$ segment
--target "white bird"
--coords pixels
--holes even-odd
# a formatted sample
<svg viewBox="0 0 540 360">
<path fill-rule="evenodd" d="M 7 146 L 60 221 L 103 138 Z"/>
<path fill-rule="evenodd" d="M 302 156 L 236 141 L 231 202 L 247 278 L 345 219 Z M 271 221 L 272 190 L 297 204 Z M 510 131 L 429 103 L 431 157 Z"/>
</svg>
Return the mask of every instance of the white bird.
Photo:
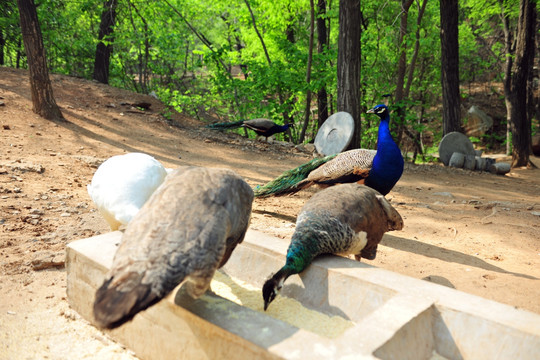
<svg viewBox="0 0 540 360">
<path fill-rule="evenodd" d="M 143 153 L 129 153 L 122 155 L 117 155 L 108 159 L 99 166 L 87 188 L 89 194 L 101 214 L 110 226 L 111 230 L 117 230 L 122 226 L 126 226 L 156 189 L 164 180 L 171 169 L 166 169 L 161 163 L 151 156 Z"/>
</svg>

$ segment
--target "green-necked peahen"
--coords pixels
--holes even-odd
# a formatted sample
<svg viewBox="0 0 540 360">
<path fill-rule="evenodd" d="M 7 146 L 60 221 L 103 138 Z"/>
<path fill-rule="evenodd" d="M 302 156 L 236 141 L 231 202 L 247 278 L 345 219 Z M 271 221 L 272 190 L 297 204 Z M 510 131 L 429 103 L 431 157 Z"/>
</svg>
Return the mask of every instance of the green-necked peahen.
<svg viewBox="0 0 540 360">
<path fill-rule="evenodd" d="M 243 241 L 249 221 L 254 193 L 246 182 L 230 170 L 183 166 L 171 172 L 160 187 L 156 190 L 128 225 L 115 255 L 112 267 L 103 284 L 97 291 L 94 304 L 94 316 L 99 327 L 114 328 L 121 325 L 143 310 L 158 302 L 182 282 L 188 294 L 196 299 L 208 289 L 215 271 L 226 263 L 237 244 Z"/>
<path fill-rule="evenodd" d="M 285 265 L 269 279 L 265 283 L 262 290 L 265 310 L 281 289 L 285 280 L 291 275 L 300 273 L 307 268 L 315 257 L 322 254 L 354 254 L 357 260 L 364 258 L 372 260 L 376 257 L 377 246 L 385 232 L 392 230 L 401 230 L 403 226 L 403 221 L 400 215 L 380 193 L 368 187 L 355 183 L 350 184 L 343 184 L 328 188 L 315 194 L 306 202 L 297 219 L 296 228 L 287 251 Z"/>
<path fill-rule="evenodd" d="M 261 119 L 246 120 L 246 121 L 243 120 L 235 122 L 224 123 L 220 123 L 208 125 L 205 127 L 216 130 L 232 129 L 241 127 L 245 127 L 252 130 L 260 136 L 264 136 L 267 141 L 269 137 L 277 133 L 285 132 L 292 124 L 279 125 L 270 120 L 261 118 Z"/>
<path fill-rule="evenodd" d="M 255 189 L 255 197 L 277 196 L 294 193 L 315 184 L 326 186 L 340 183 L 361 182 L 385 195 L 390 192 L 403 173 L 404 161 L 400 150 L 392 138 L 389 128 L 390 117 L 387 106 L 381 104 L 367 111 L 377 114 L 381 120 L 378 130 L 378 139 L 377 150 L 360 149 L 350 150 L 345 152 L 316 159 L 304 164 L 297 168 L 285 172 L 277 178 L 266 184 Z"/>
</svg>

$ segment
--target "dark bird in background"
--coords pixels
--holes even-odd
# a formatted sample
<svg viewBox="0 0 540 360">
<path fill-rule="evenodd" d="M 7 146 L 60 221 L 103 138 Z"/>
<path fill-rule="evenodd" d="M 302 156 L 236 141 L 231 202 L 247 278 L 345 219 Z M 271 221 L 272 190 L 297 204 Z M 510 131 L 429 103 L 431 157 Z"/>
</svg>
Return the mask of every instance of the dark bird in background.
<svg viewBox="0 0 540 360">
<path fill-rule="evenodd" d="M 287 251 L 286 262 L 281 269 L 265 282 L 262 289 L 265 311 L 281 289 L 286 279 L 291 275 L 300 273 L 307 268 L 315 257 L 322 254 L 338 254 L 345 255 L 354 254 L 358 262 L 362 257 L 371 260 L 375 258 L 378 245 L 384 233 L 393 230 L 401 230 L 403 226 L 403 221 L 400 215 L 380 193 L 368 187 L 355 183 L 334 186 L 321 191 L 312 196 L 303 207 L 297 219 L 296 228 Z"/>
<path fill-rule="evenodd" d="M 183 166 L 170 173 L 128 225 L 114 258 L 112 267 L 103 284 L 97 291 L 94 304 L 94 315 L 97 325 L 106 328 L 115 328 L 130 320 L 139 312 L 158 302 L 182 282 L 188 294 L 194 298 L 200 297 L 208 288 L 216 270 L 224 265 L 237 245 L 243 241 L 249 222 L 253 198 L 253 191 L 243 179 L 230 170 Z"/>
<path fill-rule="evenodd" d="M 225 123 L 218 123 L 205 126 L 211 129 L 218 130 L 233 129 L 243 127 L 253 130 L 257 135 L 265 137 L 267 142 L 269 137 L 277 133 L 285 132 L 292 124 L 279 125 L 270 120 L 259 118 L 261 119 L 245 120 L 247 121 L 241 120 L 241 121 Z"/>
<path fill-rule="evenodd" d="M 381 120 L 378 130 L 378 139 L 377 150 L 356 149 L 310 161 L 294 169 L 285 172 L 277 178 L 266 184 L 255 189 L 255 197 L 275 196 L 291 194 L 316 184 L 326 186 L 342 183 L 360 182 L 376 190 L 384 195 L 388 194 L 403 174 L 404 160 L 399 148 L 392 138 L 389 128 L 390 116 L 386 105 L 381 104 L 367 111 L 379 116 Z"/>
</svg>

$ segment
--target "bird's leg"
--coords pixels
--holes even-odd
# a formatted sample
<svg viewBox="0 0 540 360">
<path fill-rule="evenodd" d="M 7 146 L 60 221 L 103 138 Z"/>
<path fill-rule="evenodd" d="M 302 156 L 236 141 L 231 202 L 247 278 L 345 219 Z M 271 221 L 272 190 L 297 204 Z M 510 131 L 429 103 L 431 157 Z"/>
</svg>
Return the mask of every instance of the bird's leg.
<svg viewBox="0 0 540 360">
<path fill-rule="evenodd" d="M 186 278 L 186 282 L 184 284 L 186 291 L 192 298 L 196 299 L 203 295 L 209 288 L 213 275 L 213 271 L 210 275 L 207 271 L 196 270 Z"/>
</svg>

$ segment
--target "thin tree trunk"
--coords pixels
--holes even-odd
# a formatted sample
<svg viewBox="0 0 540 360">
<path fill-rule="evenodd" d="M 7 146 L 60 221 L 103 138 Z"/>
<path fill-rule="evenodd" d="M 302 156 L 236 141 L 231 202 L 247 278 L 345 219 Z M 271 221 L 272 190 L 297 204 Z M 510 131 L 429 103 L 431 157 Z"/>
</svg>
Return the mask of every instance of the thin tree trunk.
<svg viewBox="0 0 540 360">
<path fill-rule="evenodd" d="M 270 67 L 272 64 L 272 62 L 267 49 L 266 45 L 262 36 L 256 24 L 256 20 L 248 0 L 244 0 L 250 14 L 255 32 L 259 38 L 265 54 L 265 56 Z M 278 96 L 281 106 L 285 103 L 281 89 L 281 87 L 278 83 L 277 93 L 278 91 Z M 283 110 L 284 123 L 287 124 L 291 122 L 291 118 L 287 110 Z M 291 130 L 289 126 L 286 132 L 290 140 L 292 140 Z M 291 36 L 290 32 L 287 33 L 288 37 Z"/>
<path fill-rule="evenodd" d="M 458 31 L 458 0 L 440 0 L 440 14 L 441 28 L 440 32 L 441 42 L 441 75 L 443 108 L 443 135 L 456 131 L 461 131 L 460 118 L 460 101 L 459 78 L 459 54 Z"/>
<path fill-rule="evenodd" d="M 536 3 L 531 0 L 521 0 L 516 39 L 516 45 L 514 71 L 511 81 L 511 86 L 512 96 L 510 101 L 512 102 L 511 113 L 512 153 L 512 167 L 526 166 L 529 165 L 529 159 L 531 148 L 531 129 L 530 122 L 528 118 L 528 110 L 527 101 L 529 97 L 527 93 L 528 88 L 527 83 L 529 77 L 531 52 L 534 52 L 536 21 Z"/>
<path fill-rule="evenodd" d="M 408 98 L 410 93 L 410 89 L 414 78 L 414 72 L 419 51 L 420 43 L 420 27 L 427 3 L 427 0 L 423 0 L 423 2 L 418 10 L 417 21 L 417 27 L 415 35 L 416 40 L 415 42 L 415 46 L 412 57 L 408 72 L 407 82 L 406 83 L 404 93 L 404 98 Z"/>
<path fill-rule="evenodd" d="M 414 0 L 402 0 L 401 5 L 400 27 L 398 43 L 400 54 L 398 61 L 397 78 L 396 82 L 395 101 L 397 107 L 394 118 L 398 125 L 396 143 L 400 146 L 403 133 L 403 129 L 405 120 L 405 111 L 403 102 L 404 98 L 404 87 L 406 72 L 407 62 L 406 58 L 405 39 L 407 32 L 408 12 Z"/>
<path fill-rule="evenodd" d="M 16 60 L 16 68 L 19 69 L 20 67 L 20 65 L 22 53 L 21 38 L 19 38 L 18 41 L 17 45 Z"/>
<path fill-rule="evenodd" d="M 318 0 L 317 24 L 318 42 L 318 53 L 321 54 L 328 49 L 327 29 L 326 24 L 326 0 Z M 317 92 L 318 126 L 320 128 L 329 115 L 328 106 L 328 95 L 326 90 L 326 86 L 323 85 Z"/>
<path fill-rule="evenodd" d="M 515 45 L 512 38 L 512 33 L 510 29 L 509 18 L 505 10 L 503 0 L 499 0 L 501 8 L 501 18 L 503 26 L 505 49 L 505 60 L 503 86 L 505 97 L 505 103 L 507 111 L 507 120 L 506 143 L 506 154 L 511 154 L 511 117 L 513 100 L 511 102 L 512 94 L 511 84 L 513 61 L 513 56 L 515 49 Z"/>
<path fill-rule="evenodd" d="M 100 27 L 98 37 L 98 42 L 96 48 L 94 67 L 93 79 L 102 83 L 108 84 L 109 76 L 110 57 L 113 49 L 112 44 L 113 38 L 112 36 L 116 19 L 117 0 L 106 0 L 103 6 L 103 11 L 101 17 Z"/>
<path fill-rule="evenodd" d="M 33 0 L 17 0 L 19 9 L 21 30 L 23 35 L 24 46 L 26 51 L 30 80 L 33 109 L 35 113 L 49 120 L 64 120 L 63 116 L 55 100 L 47 66 L 45 51 L 35 5 Z"/>
<path fill-rule="evenodd" d="M 3 33 L 4 35 L 3 29 L 0 29 L 0 65 L 5 65 L 4 52 L 5 54 L 5 46 L 6 42 Z"/>
<path fill-rule="evenodd" d="M 314 26 L 315 21 L 314 18 L 315 16 L 314 1 L 310 0 L 310 29 L 309 44 L 307 65 L 306 76 L 306 82 L 307 86 L 306 99 L 305 116 L 304 121 L 300 135 L 297 143 L 302 143 L 304 140 L 306 130 L 308 126 L 310 117 L 311 101 L 311 91 L 310 87 L 311 77 L 312 57 L 313 53 L 314 33 Z"/>
<path fill-rule="evenodd" d="M 338 47 L 337 80 L 337 111 L 344 111 L 349 113 L 353 117 L 355 125 L 354 133 L 350 143 L 348 149 L 353 149 L 361 147 L 361 116 L 360 109 L 361 59 L 361 17 L 360 2 L 356 0 L 340 0 L 339 5 L 339 24 Z"/>
<path fill-rule="evenodd" d="M 263 38 L 257 27 L 255 17 L 252 10 L 248 0 L 244 0 L 250 14 L 252 21 L 253 27 L 260 41 L 268 63 L 271 64 L 271 60 L 266 46 Z M 290 34 L 287 35 L 290 36 Z"/>
<path fill-rule="evenodd" d="M 139 78 L 139 84 L 143 93 L 148 93 L 148 74 L 149 50 L 150 46 L 149 39 L 149 28 L 147 22 L 133 2 L 129 2 L 130 8 L 133 8 L 138 16 L 141 20 L 143 24 L 144 32 L 144 56 L 139 48 L 138 52 L 138 56 L 139 64 L 138 68 Z M 132 25 L 135 33 L 137 29 L 132 15 L 130 16 Z"/>
</svg>

